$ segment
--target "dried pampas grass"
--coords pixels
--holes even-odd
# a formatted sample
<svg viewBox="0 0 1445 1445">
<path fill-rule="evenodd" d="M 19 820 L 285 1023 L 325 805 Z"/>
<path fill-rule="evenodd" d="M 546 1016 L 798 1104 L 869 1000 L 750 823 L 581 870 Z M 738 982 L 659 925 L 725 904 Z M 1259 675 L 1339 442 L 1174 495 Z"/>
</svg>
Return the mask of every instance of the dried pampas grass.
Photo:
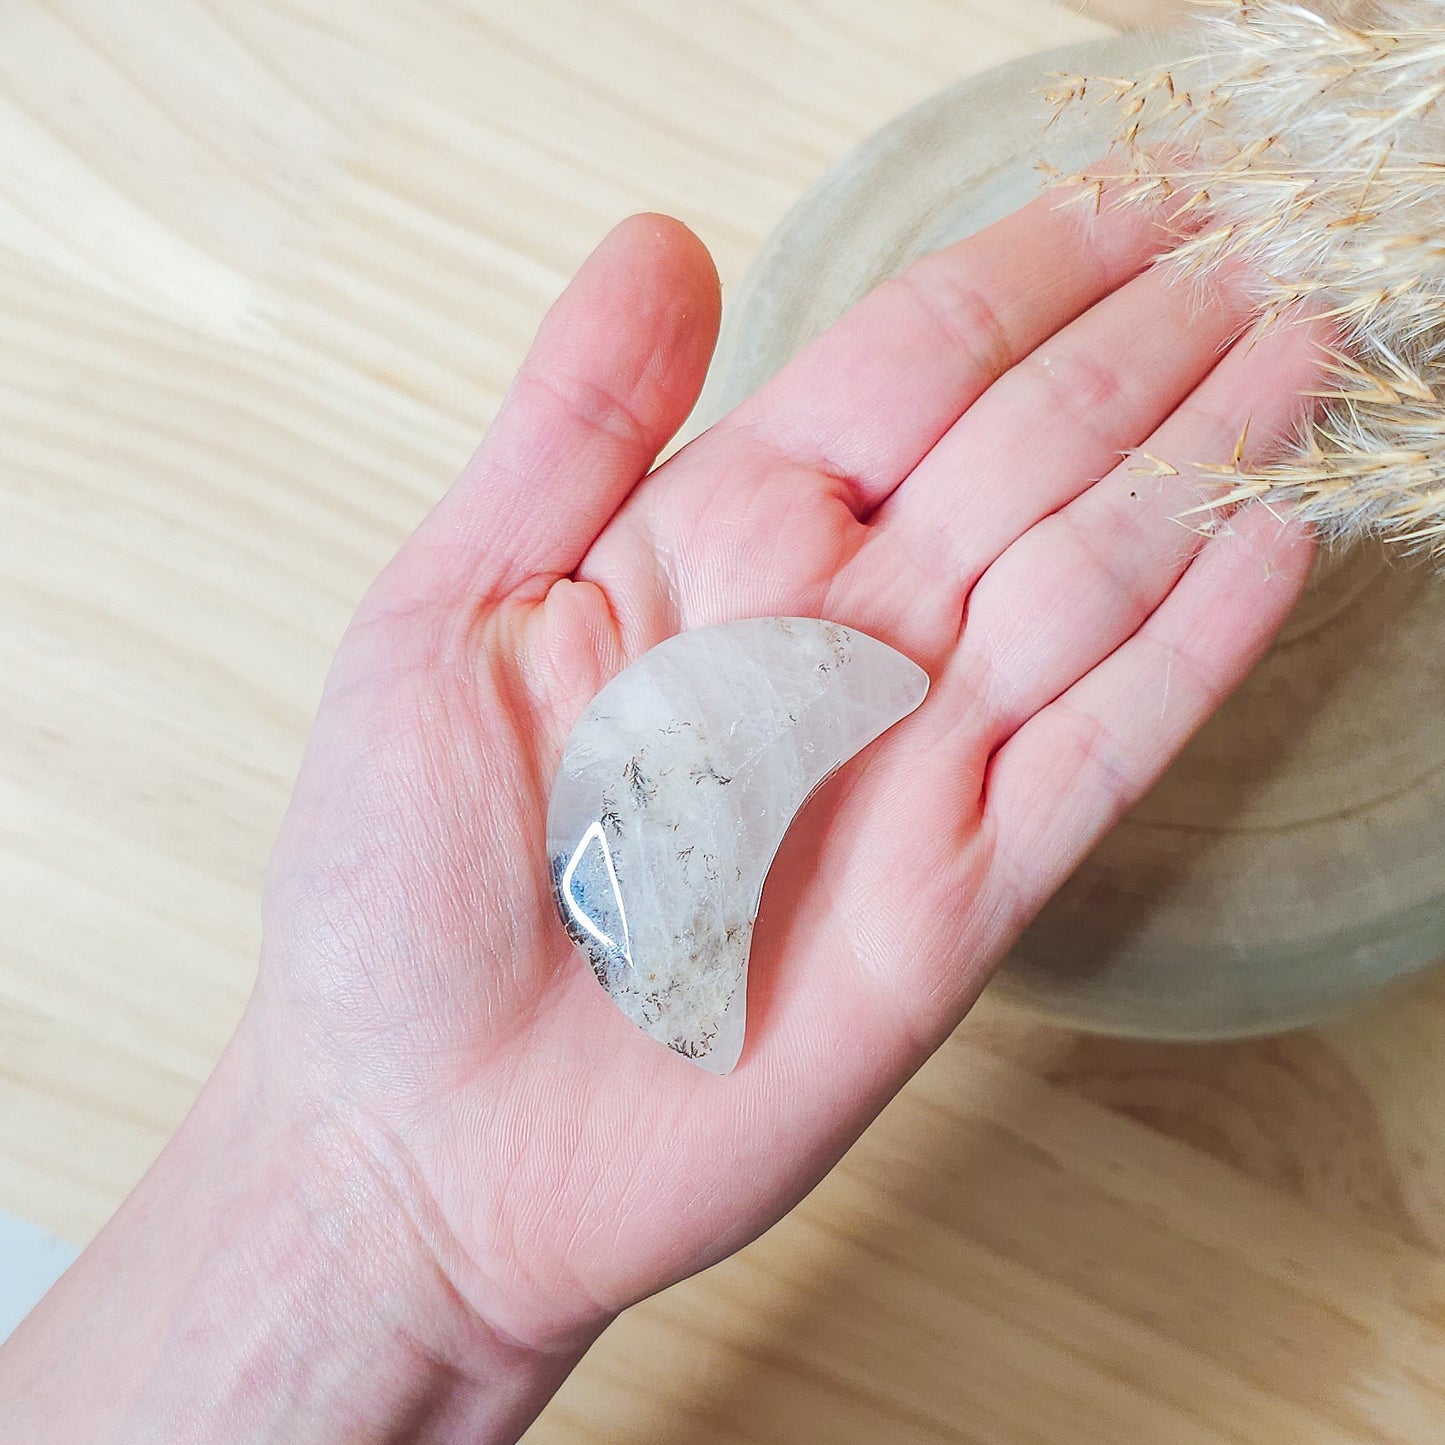
<svg viewBox="0 0 1445 1445">
<path fill-rule="evenodd" d="M 1120 204 L 1171 196 L 1203 222 L 1171 251 L 1173 263 L 1199 276 L 1236 257 L 1250 262 L 1263 325 L 1285 324 L 1306 308 L 1336 318 L 1341 338 L 1322 407 L 1293 452 L 1277 462 L 1251 468 L 1238 457 L 1226 468 L 1217 507 L 1252 498 L 1287 501 L 1331 540 L 1378 535 L 1445 560 L 1445 0 L 1366 0 L 1310 6 L 1278 0 L 1195 0 L 1186 58 L 1139 77 L 1059 76 L 1049 98 L 1060 108 L 1100 104 L 1118 108 L 1113 150 L 1107 168 L 1059 178 L 1097 199 L 1106 183 Z"/>
</svg>

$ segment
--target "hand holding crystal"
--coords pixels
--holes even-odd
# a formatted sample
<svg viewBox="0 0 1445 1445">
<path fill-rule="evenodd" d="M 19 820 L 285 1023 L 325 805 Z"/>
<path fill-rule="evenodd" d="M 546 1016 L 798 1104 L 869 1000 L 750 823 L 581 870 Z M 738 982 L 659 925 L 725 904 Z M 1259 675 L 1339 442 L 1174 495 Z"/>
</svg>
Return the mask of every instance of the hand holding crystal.
<svg viewBox="0 0 1445 1445">
<path fill-rule="evenodd" d="M 216 1293 L 276 1272 L 270 1249 L 322 1282 L 268 1338 L 258 1404 L 219 1357 L 157 1377 L 121 1343 L 96 1344 L 97 1376 L 66 1407 L 109 1383 L 137 1421 L 240 1401 L 290 1440 L 320 1439 L 327 1378 L 382 1437 L 405 1394 L 413 1438 L 511 1438 L 618 1310 L 738 1249 L 798 1202 L 961 1019 L 1023 925 L 1249 669 L 1294 603 L 1309 561 L 1308 539 L 1262 506 L 1190 527 L 1191 465 L 1268 452 L 1292 431 L 1316 363 L 1314 330 L 1300 326 L 1234 341 L 1247 309 L 1226 286 L 1202 297 L 1149 267 L 1169 222 L 1158 212 L 1087 213 L 1048 197 L 881 286 L 734 414 L 652 469 L 695 401 L 717 332 L 719 285 L 704 247 L 677 221 L 638 216 L 608 237 L 554 307 L 475 458 L 368 593 L 337 655 L 268 879 L 261 978 L 240 1030 L 190 1122 L 47 1311 L 85 1312 L 124 1275 L 178 1350 L 215 1327 Z M 661 1047 L 613 1009 L 559 923 L 545 841 L 548 797 L 569 732 L 608 680 L 666 638 L 710 624 L 762 617 L 824 618 L 883 642 L 928 672 L 924 704 L 842 767 L 797 816 L 771 869 L 751 949 L 747 1034 L 734 1072 L 718 1078 Z M 218 1244 L 204 1219 L 153 1240 L 154 1219 L 187 1197 L 212 1220 L 256 1220 Z M 11 1347 L 11 1368 L 46 1351 L 44 1310 Z M 299 1344 L 334 1371 L 302 1370 Z"/>
</svg>

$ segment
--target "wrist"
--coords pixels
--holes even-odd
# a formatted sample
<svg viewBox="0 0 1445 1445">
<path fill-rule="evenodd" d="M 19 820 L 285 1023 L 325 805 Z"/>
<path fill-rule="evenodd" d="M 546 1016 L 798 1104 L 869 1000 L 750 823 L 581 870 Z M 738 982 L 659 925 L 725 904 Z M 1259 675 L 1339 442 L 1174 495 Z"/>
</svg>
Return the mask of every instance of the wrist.
<svg viewBox="0 0 1445 1445">
<path fill-rule="evenodd" d="M 202 1437 L 233 1440 L 240 1425 L 258 1440 L 508 1440 L 516 1438 L 579 1357 L 581 1351 L 546 1353 L 504 1336 L 460 1297 L 441 1258 L 446 1248 L 399 1150 L 361 1121 L 327 1108 L 301 1112 L 289 1098 L 266 1111 L 240 1062 L 220 1072 L 175 1144 L 187 1156 L 176 1169 L 179 1181 L 227 1173 L 214 1141 L 229 1138 L 236 1184 L 204 1271 L 194 1282 L 194 1319 L 228 1351 L 229 1319 L 248 1319 L 247 1356 L 230 1360 L 223 1387 L 204 1394 L 217 1426 Z"/>
<path fill-rule="evenodd" d="M 548 1350 L 509 1338 L 460 1296 L 400 1156 L 329 1110 L 308 1115 L 267 1105 L 243 1028 L 174 1139 L 107 1228 L 0 1356 L 0 1437 L 31 1438 L 5 1429 L 5 1411 L 16 1404 L 46 1439 L 247 1440 L 514 1440 L 569 1371 L 601 1325 Z M 67 1378 L 63 1360 L 86 1358 L 87 1378 Z"/>
</svg>

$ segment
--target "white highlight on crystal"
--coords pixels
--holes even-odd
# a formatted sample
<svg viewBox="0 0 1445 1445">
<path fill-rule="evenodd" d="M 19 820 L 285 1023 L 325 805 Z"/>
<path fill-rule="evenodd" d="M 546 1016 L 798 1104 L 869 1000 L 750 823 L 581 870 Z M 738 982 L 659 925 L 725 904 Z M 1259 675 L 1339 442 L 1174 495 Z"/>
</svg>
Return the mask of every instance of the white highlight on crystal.
<svg viewBox="0 0 1445 1445">
<path fill-rule="evenodd" d="M 620 947 L 630 960 L 630 948 L 625 907 L 606 837 L 600 822 L 594 821 L 587 829 L 567 865 L 562 877 L 562 895 L 568 909 L 583 928 L 607 948 L 617 948 L 619 944 L 598 927 L 576 900 L 572 887 L 578 865 L 589 844 L 595 839 L 599 844 L 621 918 L 623 937 Z"/>
</svg>

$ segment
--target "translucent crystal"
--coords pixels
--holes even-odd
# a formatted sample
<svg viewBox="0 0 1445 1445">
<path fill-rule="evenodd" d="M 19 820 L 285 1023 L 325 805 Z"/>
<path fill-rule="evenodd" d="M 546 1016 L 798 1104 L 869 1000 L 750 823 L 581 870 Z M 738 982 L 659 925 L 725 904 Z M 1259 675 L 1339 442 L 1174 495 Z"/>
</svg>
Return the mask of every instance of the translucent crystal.
<svg viewBox="0 0 1445 1445">
<path fill-rule="evenodd" d="M 764 880 L 784 834 L 803 802 L 831 772 L 921 703 L 929 685 L 925 671 L 877 639 L 835 623 L 805 618 L 757 618 L 686 631 L 650 650 L 604 687 L 580 717 L 567 743 L 549 804 L 547 843 L 559 911 L 570 935 L 619 1009 L 649 1035 L 716 1074 L 735 1066 L 743 1044 L 748 956 Z"/>
</svg>

